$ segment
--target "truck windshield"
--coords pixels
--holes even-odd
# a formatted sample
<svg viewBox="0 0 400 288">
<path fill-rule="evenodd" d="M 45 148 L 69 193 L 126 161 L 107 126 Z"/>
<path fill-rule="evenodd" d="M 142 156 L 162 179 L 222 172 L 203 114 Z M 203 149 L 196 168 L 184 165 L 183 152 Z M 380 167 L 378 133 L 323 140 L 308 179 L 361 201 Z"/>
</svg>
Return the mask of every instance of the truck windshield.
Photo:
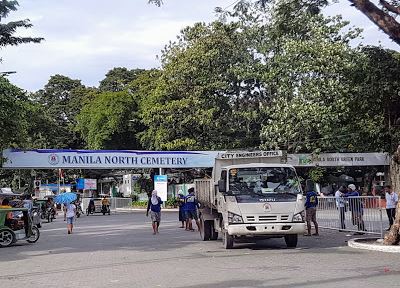
<svg viewBox="0 0 400 288">
<path fill-rule="evenodd" d="M 278 167 L 258 168 L 252 167 L 250 168 L 237 168 L 229 170 L 229 191 L 234 195 L 257 195 L 262 196 L 286 194 L 296 195 L 301 192 L 299 182 L 294 169 L 287 167 Z"/>
</svg>

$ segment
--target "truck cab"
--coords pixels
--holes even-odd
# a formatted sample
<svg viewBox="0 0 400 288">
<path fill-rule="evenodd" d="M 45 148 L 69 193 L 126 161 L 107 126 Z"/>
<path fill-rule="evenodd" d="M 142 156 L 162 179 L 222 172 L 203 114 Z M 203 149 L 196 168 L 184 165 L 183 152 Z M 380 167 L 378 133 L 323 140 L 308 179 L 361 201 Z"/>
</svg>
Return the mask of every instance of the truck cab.
<svg viewBox="0 0 400 288">
<path fill-rule="evenodd" d="M 201 216 L 204 232 L 203 238 L 209 234 L 208 240 L 215 239 L 215 233 L 222 233 L 224 247 L 228 249 L 233 247 L 234 242 L 246 242 L 269 238 L 284 238 L 288 247 L 297 247 L 298 234 L 305 233 L 304 208 L 304 200 L 299 179 L 293 166 L 282 163 L 282 158 L 280 153 L 277 157 L 247 157 L 243 160 L 238 157 L 229 159 L 235 161 L 226 161 L 226 158 L 216 159 L 216 164 L 213 173 L 213 186 L 209 190 L 210 197 L 206 200 L 202 186 L 198 185 L 199 202 L 202 202 Z M 267 155 L 265 152 L 260 155 Z"/>
</svg>

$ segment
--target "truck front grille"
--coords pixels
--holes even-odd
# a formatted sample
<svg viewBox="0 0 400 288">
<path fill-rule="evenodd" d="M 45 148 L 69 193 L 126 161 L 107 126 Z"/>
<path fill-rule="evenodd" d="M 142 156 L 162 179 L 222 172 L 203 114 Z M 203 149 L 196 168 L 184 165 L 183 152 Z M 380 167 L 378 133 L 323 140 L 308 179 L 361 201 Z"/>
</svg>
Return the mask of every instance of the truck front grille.
<svg viewBox="0 0 400 288">
<path fill-rule="evenodd" d="M 255 222 L 255 216 L 248 216 L 246 217 L 247 221 L 248 222 Z"/>
<path fill-rule="evenodd" d="M 245 216 L 246 222 L 271 222 L 284 221 L 288 221 L 289 219 L 289 215 L 281 215 L 277 214 L 279 215 L 266 215 L 250 216 Z"/>
<path fill-rule="evenodd" d="M 287 221 L 289 219 L 289 215 L 281 215 L 281 220 L 283 221 Z"/>
<path fill-rule="evenodd" d="M 262 222 L 269 221 L 267 222 L 272 221 L 277 221 L 277 215 L 262 215 L 264 216 L 259 216 L 259 221 Z"/>
</svg>

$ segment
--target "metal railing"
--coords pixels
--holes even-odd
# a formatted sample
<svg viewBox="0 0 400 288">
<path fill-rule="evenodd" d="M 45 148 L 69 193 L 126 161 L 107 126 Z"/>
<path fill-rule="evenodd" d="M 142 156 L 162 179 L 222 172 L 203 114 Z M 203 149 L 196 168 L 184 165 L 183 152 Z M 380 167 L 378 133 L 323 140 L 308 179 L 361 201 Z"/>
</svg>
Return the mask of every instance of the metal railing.
<svg viewBox="0 0 400 288">
<path fill-rule="evenodd" d="M 383 213 L 384 208 L 381 204 L 380 197 L 376 196 L 343 197 L 336 198 L 332 196 L 332 197 L 318 197 L 317 218 L 318 226 L 321 228 L 330 229 L 353 232 L 364 234 L 378 234 L 383 238 L 383 230 L 384 221 L 388 222 L 386 213 Z"/>
<path fill-rule="evenodd" d="M 117 211 L 117 209 L 125 209 L 132 208 L 132 198 L 111 198 L 110 201 L 111 199 L 110 207 L 111 211 Z"/>
<path fill-rule="evenodd" d="M 130 198 L 109 198 L 110 204 L 110 209 L 112 212 L 116 212 L 118 208 L 119 209 L 131 208 L 132 206 L 132 199 Z M 83 198 L 82 201 L 82 208 L 85 213 L 89 204 L 90 198 Z M 101 208 L 101 202 L 100 198 L 99 200 L 95 200 L 96 211 L 99 211 Z"/>
</svg>

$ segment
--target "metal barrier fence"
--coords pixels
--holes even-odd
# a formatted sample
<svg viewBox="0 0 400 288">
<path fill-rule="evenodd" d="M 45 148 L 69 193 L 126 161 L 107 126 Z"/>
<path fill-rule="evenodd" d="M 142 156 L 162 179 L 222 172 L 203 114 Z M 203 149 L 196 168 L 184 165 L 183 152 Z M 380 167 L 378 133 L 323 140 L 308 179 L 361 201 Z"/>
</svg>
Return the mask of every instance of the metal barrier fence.
<svg viewBox="0 0 400 288">
<path fill-rule="evenodd" d="M 123 209 L 132 208 L 132 198 L 111 198 L 110 201 L 111 199 L 110 207 L 111 211 L 115 211 L 118 209 Z"/>
<path fill-rule="evenodd" d="M 318 197 L 317 218 L 318 226 L 322 228 L 353 232 L 369 234 L 379 234 L 383 239 L 383 229 L 384 221 L 388 222 L 386 214 L 380 202 L 380 197 L 374 196 L 362 196 L 358 197 L 342 197 L 338 198 L 334 197 Z"/>
<path fill-rule="evenodd" d="M 116 212 L 118 208 L 119 209 L 130 208 L 132 207 L 132 199 L 130 198 L 109 198 L 110 202 L 110 209 L 112 212 Z M 81 203 L 84 213 L 86 213 L 86 209 L 88 208 L 89 202 L 91 198 L 82 198 L 82 203 Z M 101 209 L 101 199 L 96 197 L 95 201 L 96 211 L 100 211 Z"/>
</svg>

